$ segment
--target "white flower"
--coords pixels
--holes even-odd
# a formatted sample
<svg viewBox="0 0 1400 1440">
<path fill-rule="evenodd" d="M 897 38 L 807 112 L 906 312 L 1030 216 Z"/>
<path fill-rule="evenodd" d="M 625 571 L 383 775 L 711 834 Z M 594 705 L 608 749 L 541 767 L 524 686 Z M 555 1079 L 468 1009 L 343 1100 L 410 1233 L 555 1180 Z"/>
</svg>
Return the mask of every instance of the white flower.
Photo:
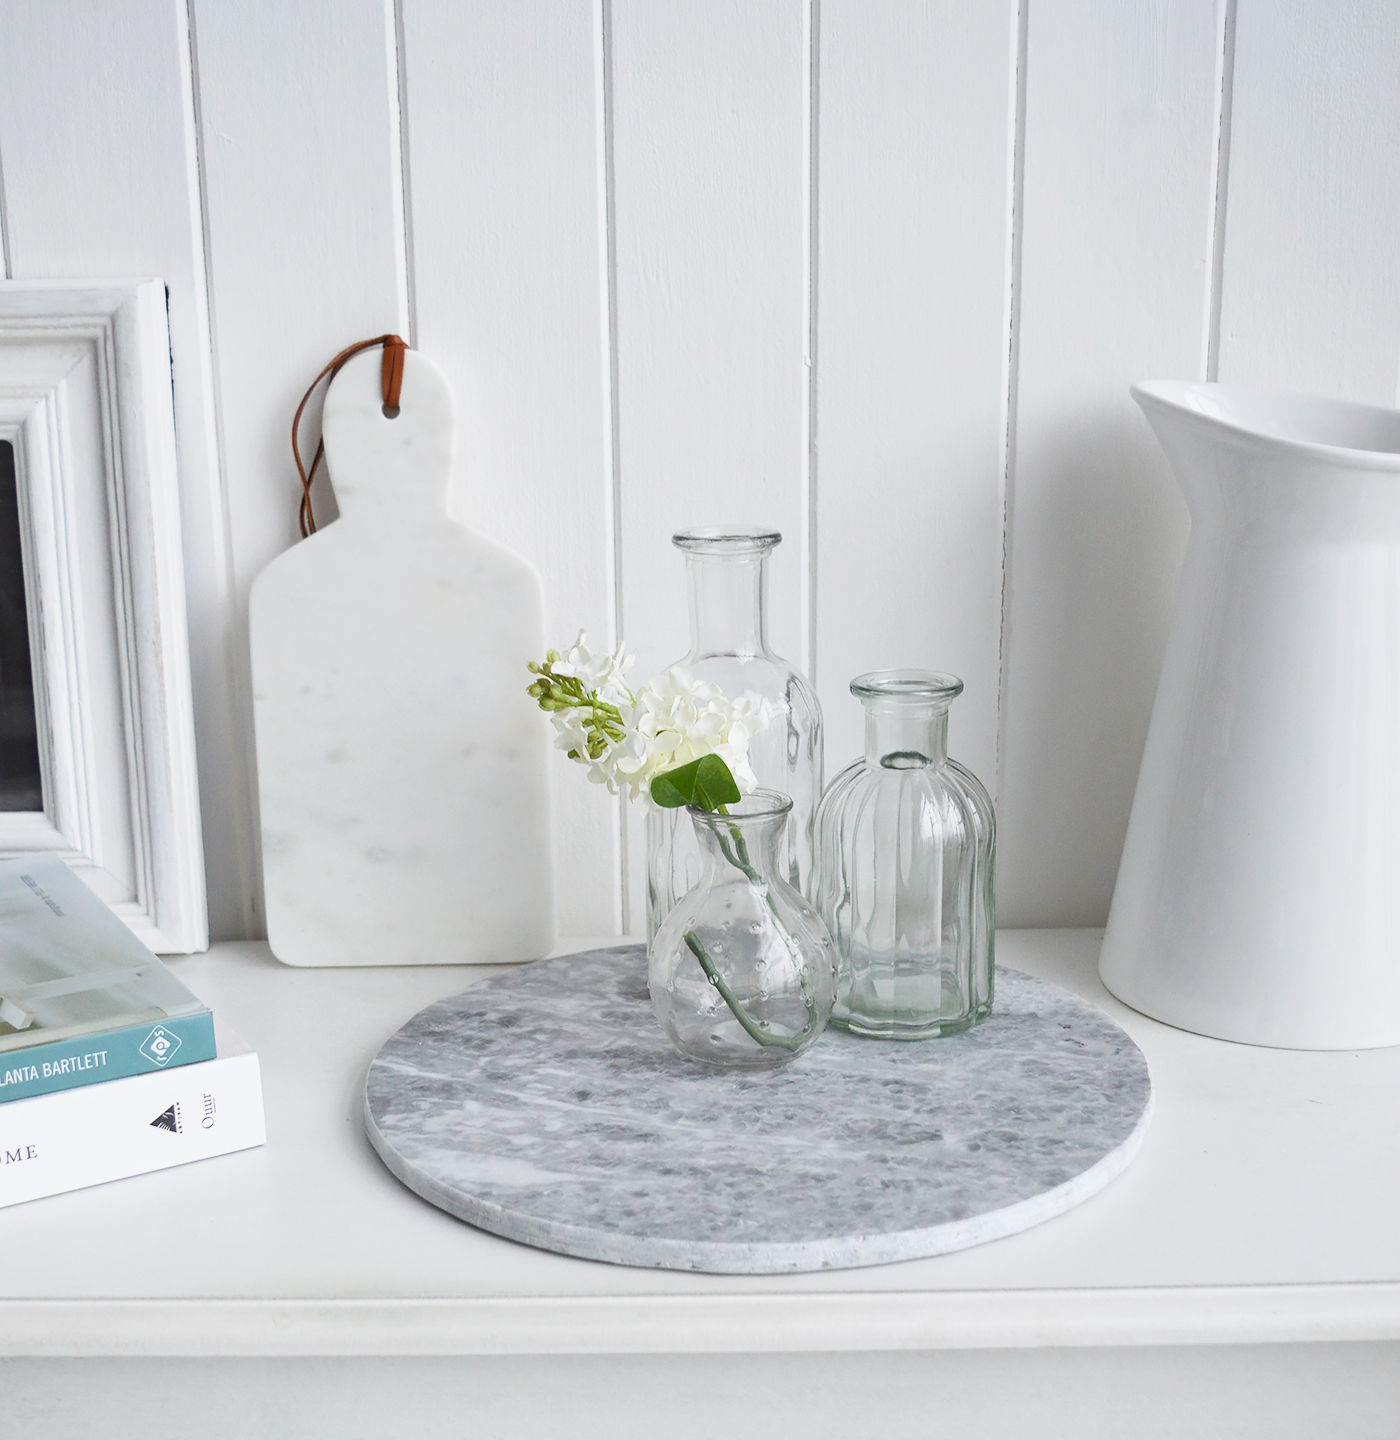
<svg viewBox="0 0 1400 1440">
<path fill-rule="evenodd" d="M 579 679 L 585 690 L 594 692 L 602 699 L 611 703 L 631 698 L 623 677 L 635 660 L 635 656 L 628 653 L 624 643 L 620 643 L 614 653 L 605 652 L 595 655 L 586 645 L 586 631 L 581 629 L 574 644 L 563 659 L 554 663 L 552 668 L 555 675 Z"/>
<path fill-rule="evenodd" d="M 551 713 L 549 717 L 557 732 L 555 743 L 557 748 L 580 759 L 588 759 L 589 736 L 583 721 L 583 712 L 576 710 Z"/>
<path fill-rule="evenodd" d="M 529 689 L 547 712 L 556 733 L 555 746 L 588 767 L 589 780 L 651 808 L 650 784 L 654 776 L 713 753 L 724 760 L 742 793 L 753 790 L 757 783 L 748 756 L 749 740 L 769 723 L 774 707 L 750 695 L 728 700 L 718 686 L 696 679 L 687 669 L 676 667 L 632 693 L 623 678 L 635 659 L 621 643 L 613 653 L 593 654 L 582 629 L 566 656 L 529 667 L 539 678 Z"/>
<path fill-rule="evenodd" d="M 689 672 L 678 666 L 638 690 L 636 704 L 623 712 L 626 735 L 601 762 L 610 791 L 625 787 L 631 799 L 650 808 L 650 781 L 658 774 L 712 753 L 725 760 L 741 791 L 751 791 L 757 782 L 748 760 L 748 739 L 761 729 L 767 715 L 746 696 L 731 703 L 716 686 L 695 679 Z"/>
</svg>

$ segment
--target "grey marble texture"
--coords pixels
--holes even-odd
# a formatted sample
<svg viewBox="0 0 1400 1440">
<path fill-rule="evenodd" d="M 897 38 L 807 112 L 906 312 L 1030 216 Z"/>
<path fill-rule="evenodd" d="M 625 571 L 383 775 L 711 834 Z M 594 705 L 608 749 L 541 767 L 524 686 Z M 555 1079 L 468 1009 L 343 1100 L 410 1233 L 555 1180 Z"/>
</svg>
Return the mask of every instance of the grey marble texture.
<svg viewBox="0 0 1400 1440">
<path fill-rule="evenodd" d="M 420 1196 L 474 1226 L 544 1249 L 611 1262 L 705 1272 L 761 1274 L 858 1266 L 940 1254 L 1014 1233 L 1061 1213 L 1098 1191 L 1126 1167 L 1140 1143 L 1151 1112 L 1151 1081 L 1142 1052 L 1101 1011 L 1052 984 L 999 968 L 993 1016 L 964 1035 L 917 1042 L 864 1041 L 832 1030 L 794 1063 L 777 1071 L 736 1073 L 705 1068 L 674 1051 L 653 1016 L 646 986 L 644 948 L 638 944 L 544 961 L 478 985 L 421 1011 L 387 1042 L 367 1072 L 366 1131 L 388 1169 Z"/>
</svg>

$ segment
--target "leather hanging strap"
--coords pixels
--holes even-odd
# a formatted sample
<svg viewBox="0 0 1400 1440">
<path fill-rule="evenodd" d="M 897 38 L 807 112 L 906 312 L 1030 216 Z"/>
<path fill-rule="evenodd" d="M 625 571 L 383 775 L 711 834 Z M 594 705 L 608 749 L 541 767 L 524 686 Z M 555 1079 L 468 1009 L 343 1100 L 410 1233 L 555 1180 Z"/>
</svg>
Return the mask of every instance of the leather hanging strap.
<svg viewBox="0 0 1400 1440">
<path fill-rule="evenodd" d="M 379 345 L 384 346 L 381 387 L 385 414 L 391 418 L 397 415 L 400 401 L 407 343 L 396 334 L 388 334 L 358 342 L 341 351 L 320 373 L 308 388 L 296 411 L 291 432 L 293 454 L 302 486 L 302 494 L 299 517 L 301 534 L 304 539 L 317 531 L 311 501 L 311 487 L 318 469 L 324 457 L 324 441 L 320 438 L 309 469 L 304 466 L 299 447 L 299 432 L 302 416 L 317 386 L 326 378 L 333 379 L 346 362 L 356 354 Z"/>
<path fill-rule="evenodd" d="M 395 335 L 385 339 L 382 367 L 382 390 L 384 407 L 387 412 L 398 412 L 407 347 L 404 341 Z"/>
</svg>

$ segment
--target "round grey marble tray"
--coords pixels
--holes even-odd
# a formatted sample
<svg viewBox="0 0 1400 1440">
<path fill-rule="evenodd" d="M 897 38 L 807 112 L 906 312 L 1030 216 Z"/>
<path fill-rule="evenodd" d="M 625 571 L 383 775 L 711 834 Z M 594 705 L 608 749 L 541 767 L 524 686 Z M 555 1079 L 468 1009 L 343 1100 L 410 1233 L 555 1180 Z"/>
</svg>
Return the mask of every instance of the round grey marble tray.
<svg viewBox="0 0 1400 1440">
<path fill-rule="evenodd" d="M 633 945 L 541 962 L 480 984 L 421 1011 L 386 1043 L 367 1072 L 365 1108 L 368 1137 L 391 1172 L 423 1198 L 475 1226 L 548 1250 L 618 1263 L 720 1273 L 770 1273 L 852 1267 L 941 1254 L 1014 1233 L 1057 1215 L 1097 1192 L 1125 1168 L 1140 1145 L 1151 1110 L 1151 1081 L 1142 1052 L 1104 1013 L 1051 983 L 999 968 L 994 1015 L 965 1035 L 917 1042 L 880 1042 L 831 1031 L 799 1059 L 778 1071 L 734 1073 L 701 1067 L 673 1050 L 650 1010 L 643 946 Z"/>
</svg>

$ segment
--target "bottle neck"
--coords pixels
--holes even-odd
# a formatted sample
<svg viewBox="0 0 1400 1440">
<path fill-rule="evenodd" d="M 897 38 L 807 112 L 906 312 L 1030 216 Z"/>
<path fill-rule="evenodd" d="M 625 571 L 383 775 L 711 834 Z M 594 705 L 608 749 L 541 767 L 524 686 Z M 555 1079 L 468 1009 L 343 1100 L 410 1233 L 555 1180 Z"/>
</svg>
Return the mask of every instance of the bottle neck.
<svg viewBox="0 0 1400 1440">
<path fill-rule="evenodd" d="M 713 554 L 690 552 L 687 556 L 691 627 L 691 661 L 718 655 L 746 657 L 768 655 L 766 629 L 767 553 Z"/>
<path fill-rule="evenodd" d="M 869 764 L 894 769 L 923 768 L 944 763 L 947 758 L 948 709 L 946 705 L 921 704 L 905 702 L 895 703 L 866 700 L 866 759 Z"/>
<path fill-rule="evenodd" d="M 691 812 L 695 830 L 713 877 L 732 880 L 736 873 L 751 869 L 766 879 L 781 873 L 779 853 L 787 822 L 787 810 L 779 814 L 766 816 L 725 816 Z"/>
</svg>

